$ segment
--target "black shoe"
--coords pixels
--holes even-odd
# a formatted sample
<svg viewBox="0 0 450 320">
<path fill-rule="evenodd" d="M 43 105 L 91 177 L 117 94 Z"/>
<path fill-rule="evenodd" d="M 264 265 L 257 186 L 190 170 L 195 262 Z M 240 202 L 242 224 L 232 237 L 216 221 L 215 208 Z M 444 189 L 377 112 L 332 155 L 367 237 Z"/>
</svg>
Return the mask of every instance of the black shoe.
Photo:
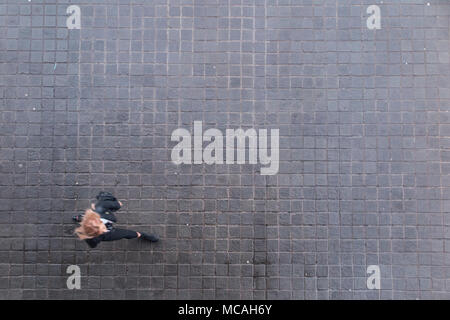
<svg viewBox="0 0 450 320">
<path fill-rule="evenodd" d="M 148 234 L 141 232 L 141 237 L 139 238 L 153 242 L 155 242 L 159 241 L 159 238 L 153 235 L 149 234 Z"/>
<path fill-rule="evenodd" d="M 74 216 L 73 215 L 72 220 L 76 222 L 81 222 L 82 220 L 82 215 L 76 215 L 78 216 Z"/>
</svg>

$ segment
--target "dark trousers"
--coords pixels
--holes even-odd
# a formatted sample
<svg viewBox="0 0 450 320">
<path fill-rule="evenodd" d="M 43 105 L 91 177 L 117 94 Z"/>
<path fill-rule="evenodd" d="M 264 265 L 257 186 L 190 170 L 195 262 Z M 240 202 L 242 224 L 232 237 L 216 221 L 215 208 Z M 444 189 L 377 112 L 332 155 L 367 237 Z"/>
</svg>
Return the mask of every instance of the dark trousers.
<svg viewBox="0 0 450 320">
<path fill-rule="evenodd" d="M 132 230 L 116 228 L 112 228 L 110 231 L 104 234 L 103 241 L 111 241 L 123 239 L 130 239 L 137 238 L 137 232 Z"/>
</svg>

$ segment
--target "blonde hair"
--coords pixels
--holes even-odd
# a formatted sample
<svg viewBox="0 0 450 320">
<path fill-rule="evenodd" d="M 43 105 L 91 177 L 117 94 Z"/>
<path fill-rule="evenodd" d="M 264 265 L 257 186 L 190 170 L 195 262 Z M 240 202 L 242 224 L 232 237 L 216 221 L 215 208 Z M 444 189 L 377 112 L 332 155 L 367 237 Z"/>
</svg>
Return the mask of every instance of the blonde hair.
<svg viewBox="0 0 450 320">
<path fill-rule="evenodd" d="M 104 225 L 100 218 L 100 215 L 88 208 L 85 212 L 82 220 L 79 227 L 74 230 L 80 240 L 95 238 L 103 233 L 102 229 L 104 229 Z"/>
</svg>

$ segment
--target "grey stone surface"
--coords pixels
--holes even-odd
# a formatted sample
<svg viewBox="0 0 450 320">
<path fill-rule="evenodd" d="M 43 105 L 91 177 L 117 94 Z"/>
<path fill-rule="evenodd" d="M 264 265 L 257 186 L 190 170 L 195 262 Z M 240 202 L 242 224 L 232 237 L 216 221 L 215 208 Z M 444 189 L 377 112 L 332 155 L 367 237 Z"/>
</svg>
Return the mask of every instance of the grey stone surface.
<svg viewBox="0 0 450 320">
<path fill-rule="evenodd" d="M 450 291 L 450 73 L 450 2 L 446 0 L 153 0 L 79 0 L 0 0 L 0 299 L 450 299 Z M 170 159 L 172 130 L 181 127 L 192 130 L 193 120 L 202 120 L 205 128 L 280 128 L 280 170 L 276 176 L 261 176 L 259 165 L 174 165 Z M 135 240 L 104 243 L 92 250 L 73 236 L 72 215 L 82 212 L 100 189 L 114 192 L 125 204 L 119 215 L 120 226 L 159 233 L 162 241 L 155 245 Z M 66 28 L 66 8 L 73 3 L 81 7 L 81 30 Z M 81 290 L 66 289 L 67 266 L 78 265 L 82 273 Z M 368 30 L 366 8 L 375 3 L 381 7 L 381 30 Z M 369 290 L 366 285 L 368 265 L 381 267 L 381 290 Z"/>
</svg>

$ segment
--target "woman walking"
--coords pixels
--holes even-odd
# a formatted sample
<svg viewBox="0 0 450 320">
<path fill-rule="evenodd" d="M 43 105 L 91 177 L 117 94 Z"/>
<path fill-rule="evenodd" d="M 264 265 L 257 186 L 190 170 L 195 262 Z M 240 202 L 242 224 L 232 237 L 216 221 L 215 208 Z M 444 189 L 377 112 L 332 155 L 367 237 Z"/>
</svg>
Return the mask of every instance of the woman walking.
<svg viewBox="0 0 450 320">
<path fill-rule="evenodd" d="M 113 241 L 123 239 L 128 239 L 139 238 L 153 242 L 157 242 L 159 239 L 153 235 L 131 230 L 115 228 L 113 224 L 118 221 L 113 212 L 120 209 L 122 205 L 110 192 L 101 192 L 96 196 L 97 202 L 92 204 L 90 209 L 87 209 L 83 215 L 74 216 L 73 220 L 80 223 L 80 227 L 76 228 L 75 231 L 80 240 L 85 240 L 90 247 L 94 248 L 102 241 Z"/>
</svg>

